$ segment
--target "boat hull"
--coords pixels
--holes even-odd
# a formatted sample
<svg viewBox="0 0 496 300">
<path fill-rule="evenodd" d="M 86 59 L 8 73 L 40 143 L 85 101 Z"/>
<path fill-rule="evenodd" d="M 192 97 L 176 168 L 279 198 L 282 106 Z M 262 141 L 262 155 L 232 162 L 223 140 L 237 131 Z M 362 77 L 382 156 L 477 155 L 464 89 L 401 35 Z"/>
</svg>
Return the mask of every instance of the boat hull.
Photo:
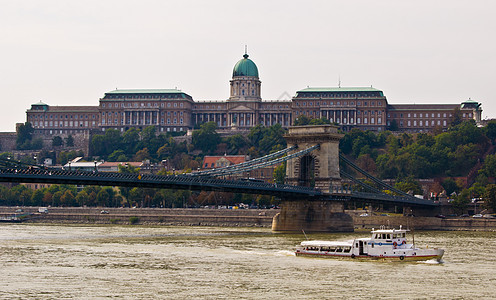
<svg viewBox="0 0 496 300">
<path fill-rule="evenodd" d="M 347 259 L 370 260 L 397 261 L 420 261 L 435 260 L 440 261 L 445 251 L 441 249 L 431 249 L 430 253 L 421 254 L 417 255 L 412 254 L 396 255 L 364 255 L 342 254 L 314 252 L 296 251 L 295 256 L 312 257 L 335 258 L 340 259 Z M 422 251 L 421 249 L 418 250 Z"/>
</svg>

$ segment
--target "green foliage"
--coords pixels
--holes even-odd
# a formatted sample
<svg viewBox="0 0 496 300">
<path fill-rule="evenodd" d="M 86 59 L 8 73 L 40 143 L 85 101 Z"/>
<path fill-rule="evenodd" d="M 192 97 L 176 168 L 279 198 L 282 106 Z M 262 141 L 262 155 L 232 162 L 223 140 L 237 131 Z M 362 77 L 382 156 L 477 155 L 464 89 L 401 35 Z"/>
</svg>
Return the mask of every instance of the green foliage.
<svg viewBox="0 0 496 300">
<path fill-rule="evenodd" d="M 449 131 L 436 135 L 421 133 L 415 135 L 404 133 L 397 136 L 387 132 L 376 134 L 369 132 L 362 132 L 356 129 L 349 132 L 341 139 L 340 148 L 342 152 L 354 158 L 367 154 L 376 162 L 378 176 L 382 178 L 402 178 L 410 176 L 417 178 L 431 178 L 439 176 L 465 176 L 481 157 L 482 153 L 486 151 L 489 145 L 489 139 L 485 136 L 484 131 L 472 122 L 465 122 L 453 127 Z"/>
<path fill-rule="evenodd" d="M 490 140 L 493 144 L 496 138 L 496 121 L 494 120 L 491 121 L 490 120 L 484 129 L 485 134 Z"/>
<path fill-rule="evenodd" d="M 310 123 L 310 118 L 309 118 L 305 115 L 302 114 L 297 117 L 294 122 L 294 126 L 300 126 L 309 125 Z"/>
<path fill-rule="evenodd" d="M 58 164 L 65 165 L 68 161 L 72 160 L 77 157 L 83 157 L 84 155 L 84 154 L 81 150 L 79 151 L 72 150 L 68 152 L 61 151 L 63 152 L 60 152 L 56 160 Z"/>
<path fill-rule="evenodd" d="M 404 180 L 396 182 L 394 187 L 402 191 L 407 193 L 411 192 L 415 195 L 421 195 L 423 194 L 421 185 L 420 185 L 418 181 L 415 180 L 411 177 L 409 177 Z"/>
<path fill-rule="evenodd" d="M 286 147 L 286 142 L 283 136 L 286 132 L 280 124 L 276 124 L 270 127 L 264 127 L 259 125 L 251 129 L 250 133 L 248 134 L 248 138 L 251 142 L 252 146 L 256 149 L 258 156 L 263 156 L 282 149 Z M 251 152 L 254 154 L 256 152 Z"/>
<path fill-rule="evenodd" d="M 194 130 L 192 138 L 192 143 L 195 148 L 201 150 L 205 154 L 213 154 L 221 140 L 220 135 L 216 132 L 217 126 L 215 122 L 209 122 L 201 125 L 199 130 Z"/>
<path fill-rule="evenodd" d="M 52 146 L 54 147 L 58 147 L 63 145 L 63 139 L 59 136 L 54 136 L 52 139 Z"/>
<path fill-rule="evenodd" d="M 322 118 L 318 119 L 320 118 L 314 118 L 310 120 L 309 125 L 323 125 L 330 124 L 330 120 L 326 119 L 328 118 L 323 117 Z"/>
<path fill-rule="evenodd" d="M 485 160 L 482 168 L 479 172 L 479 173 L 484 175 L 487 177 L 496 177 L 496 154 L 492 155 L 488 155 Z"/>
<path fill-rule="evenodd" d="M 278 184 L 283 184 L 285 183 L 286 173 L 286 162 L 275 168 L 273 174 L 274 182 Z"/>
<path fill-rule="evenodd" d="M 496 212 L 496 186 L 495 184 L 491 184 L 486 187 L 486 188 L 483 196 L 485 205 L 486 207 L 494 212 Z"/>
<path fill-rule="evenodd" d="M 133 225 L 138 224 L 140 220 L 139 217 L 133 216 L 129 218 L 129 221 L 131 225 Z"/>
<path fill-rule="evenodd" d="M 151 156 L 149 152 L 148 148 L 145 147 L 137 152 L 133 159 L 135 161 L 139 161 L 137 162 L 148 160 L 146 159 L 151 159 Z"/>
<path fill-rule="evenodd" d="M 123 162 L 128 161 L 128 159 L 123 150 L 119 149 L 113 152 L 108 156 L 107 161 L 116 162 Z"/>
<path fill-rule="evenodd" d="M 457 193 L 461 190 L 460 189 L 456 183 L 452 178 L 446 178 L 441 184 L 448 196 L 455 192 L 456 193 Z"/>
<path fill-rule="evenodd" d="M 462 214 L 466 212 L 467 207 L 470 202 L 470 191 L 467 189 L 465 189 L 460 192 L 460 194 L 453 200 L 452 204 L 454 209 L 457 214 Z"/>
<path fill-rule="evenodd" d="M 393 131 L 398 131 L 399 129 L 398 124 L 396 120 L 392 120 L 389 126 L 388 130 Z"/>
<path fill-rule="evenodd" d="M 90 204 L 89 203 L 89 196 L 86 191 L 83 190 L 76 195 L 76 199 L 75 199 L 78 204 L 78 206 L 82 206 Z"/>
<path fill-rule="evenodd" d="M 31 144 L 32 136 L 34 132 L 34 127 L 33 129 L 31 122 L 27 122 L 24 124 L 19 125 L 17 129 L 16 148 L 20 150 L 27 150 L 32 149 Z"/>
<path fill-rule="evenodd" d="M 74 140 L 72 136 L 73 135 L 69 135 L 65 140 L 65 143 L 67 147 L 73 147 L 74 145 Z"/>
<path fill-rule="evenodd" d="M 451 120 L 451 126 L 456 126 L 462 123 L 463 121 L 462 113 L 459 107 L 455 107 L 454 111 L 453 112 L 453 116 Z"/>
</svg>

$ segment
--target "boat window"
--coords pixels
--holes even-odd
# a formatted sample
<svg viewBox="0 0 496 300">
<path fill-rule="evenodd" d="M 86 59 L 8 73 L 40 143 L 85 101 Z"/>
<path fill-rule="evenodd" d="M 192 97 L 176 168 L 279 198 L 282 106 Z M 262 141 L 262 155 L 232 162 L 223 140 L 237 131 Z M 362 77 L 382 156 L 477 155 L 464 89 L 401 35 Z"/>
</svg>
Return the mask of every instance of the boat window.
<svg viewBox="0 0 496 300">
<path fill-rule="evenodd" d="M 343 252 L 343 249 L 341 247 L 337 247 L 336 252 Z"/>
<path fill-rule="evenodd" d="M 374 248 L 374 243 L 372 243 L 371 246 L 371 248 Z"/>
<path fill-rule="evenodd" d="M 387 234 L 387 239 L 391 239 L 391 234 Z"/>
<path fill-rule="evenodd" d="M 345 253 L 349 253 L 351 251 L 351 247 L 345 247 L 344 250 Z"/>
<path fill-rule="evenodd" d="M 387 237 L 386 238 L 387 235 L 386 234 L 382 234 L 382 239 L 386 239 Z"/>
</svg>

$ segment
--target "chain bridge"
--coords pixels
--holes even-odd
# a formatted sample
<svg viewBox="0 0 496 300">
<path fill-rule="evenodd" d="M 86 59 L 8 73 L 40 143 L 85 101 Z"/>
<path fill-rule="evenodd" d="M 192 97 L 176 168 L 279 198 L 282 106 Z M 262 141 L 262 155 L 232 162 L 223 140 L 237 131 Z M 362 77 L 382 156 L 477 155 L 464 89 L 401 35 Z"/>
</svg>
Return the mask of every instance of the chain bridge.
<svg viewBox="0 0 496 300">
<path fill-rule="evenodd" d="M 275 196 L 282 200 L 281 211 L 274 219 L 273 230 L 278 231 L 352 231 L 353 222 L 350 216 L 344 213 L 344 202 L 354 202 L 388 204 L 428 211 L 434 211 L 436 203 L 411 196 L 384 183 L 362 169 L 339 153 L 338 144 L 342 135 L 337 132 L 337 127 L 330 125 L 319 125 L 315 126 L 299 126 L 291 127 L 286 137 L 288 148 L 244 163 L 187 174 L 162 176 L 149 174 L 131 174 L 90 171 L 76 171 L 28 165 L 6 159 L 0 159 L 0 182 L 12 182 L 113 186 L 174 189 L 259 194 Z M 230 180 L 224 178 L 287 161 L 286 174 L 286 184 L 274 184 L 252 179 Z M 358 173 L 376 186 L 366 183 L 340 168 L 340 162 L 348 169 Z M 351 188 L 360 186 L 360 191 Z"/>
</svg>

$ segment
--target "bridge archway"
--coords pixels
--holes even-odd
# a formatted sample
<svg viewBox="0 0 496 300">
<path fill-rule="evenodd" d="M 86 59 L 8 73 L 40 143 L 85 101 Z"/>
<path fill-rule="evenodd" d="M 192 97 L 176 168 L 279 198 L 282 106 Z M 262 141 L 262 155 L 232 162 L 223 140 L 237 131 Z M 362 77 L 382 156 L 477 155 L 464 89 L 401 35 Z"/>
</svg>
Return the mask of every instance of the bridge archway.
<svg viewBox="0 0 496 300">
<path fill-rule="evenodd" d="M 314 156 L 307 154 L 299 159 L 299 168 L 298 185 L 300 186 L 311 187 L 315 187 L 315 160 L 316 160 Z"/>
<path fill-rule="evenodd" d="M 319 144 L 319 149 L 314 150 L 310 153 L 298 159 L 289 160 L 287 164 L 286 173 L 286 180 L 289 185 L 308 186 L 317 188 L 326 193 L 330 193 L 330 186 L 341 186 L 341 182 L 339 166 L 339 140 L 344 136 L 338 133 L 338 127 L 333 125 L 315 125 L 313 126 L 298 126 L 290 127 L 288 133 L 284 136 L 289 147 L 297 145 L 299 149 L 293 150 L 293 153 Z"/>
</svg>

